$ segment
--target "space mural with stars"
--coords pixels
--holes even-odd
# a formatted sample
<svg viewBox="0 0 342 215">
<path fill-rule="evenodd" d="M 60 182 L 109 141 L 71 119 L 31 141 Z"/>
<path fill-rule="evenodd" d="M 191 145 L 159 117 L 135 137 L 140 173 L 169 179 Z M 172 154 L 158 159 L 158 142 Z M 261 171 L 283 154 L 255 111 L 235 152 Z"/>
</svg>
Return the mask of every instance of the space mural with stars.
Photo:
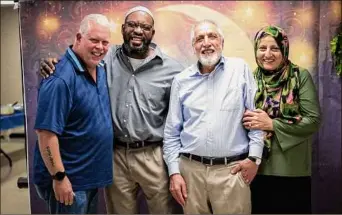
<svg viewBox="0 0 342 215">
<path fill-rule="evenodd" d="M 307 68 L 312 75 L 316 84 L 322 83 L 318 76 L 322 69 L 319 64 L 324 61 L 328 55 L 329 41 L 341 18 L 341 1 L 328 1 L 324 2 L 314 1 L 25 1 L 20 3 L 20 19 L 22 59 L 26 112 L 26 130 L 28 147 L 29 177 L 32 178 L 33 149 L 37 139 L 33 127 L 35 121 L 37 90 L 41 79 L 38 74 L 41 58 L 61 56 L 67 47 L 72 44 L 80 22 L 85 15 L 93 13 L 100 13 L 105 15 L 109 18 L 111 25 L 111 42 L 115 44 L 122 44 L 121 26 L 124 21 L 124 13 L 134 6 L 140 5 L 148 7 L 154 15 L 156 33 L 153 41 L 158 44 L 164 52 L 176 59 L 185 66 L 195 62 L 195 57 L 193 53 L 190 41 L 190 29 L 195 22 L 204 19 L 211 19 L 220 25 L 223 30 L 225 39 L 223 52 L 224 56 L 234 56 L 244 58 L 253 70 L 256 66 L 253 49 L 253 39 L 255 34 L 261 27 L 271 24 L 280 26 L 288 33 L 290 44 L 290 57 L 291 61 L 303 67 Z M 41 203 L 34 189 L 30 189 L 31 203 L 31 213 L 48 213 L 44 207 L 40 207 Z M 100 198 L 99 212 L 105 213 L 103 198 Z M 323 34 L 322 31 L 330 31 Z M 29 188 L 33 188 L 32 183 Z"/>
</svg>

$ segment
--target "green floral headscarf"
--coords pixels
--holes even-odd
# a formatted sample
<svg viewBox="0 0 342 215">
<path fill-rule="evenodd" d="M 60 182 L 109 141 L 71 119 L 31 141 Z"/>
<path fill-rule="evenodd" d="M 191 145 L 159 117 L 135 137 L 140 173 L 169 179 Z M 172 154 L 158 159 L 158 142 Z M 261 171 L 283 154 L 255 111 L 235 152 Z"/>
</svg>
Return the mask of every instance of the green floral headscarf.
<svg viewBox="0 0 342 215">
<path fill-rule="evenodd" d="M 255 56 L 256 56 L 259 43 L 262 38 L 269 35 L 273 37 L 278 45 L 283 56 L 283 61 L 275 71 L 268 71 L 263 68 L 256 59 L 258 66 L 254 73 L 254 77 L 257 82 L 258 89 L 255 98 L 256 108 L 264 110 L 269 115 L 271 119 L 276 119 L 289 124 L 298 123 L 302 118 L 299 109 L 299 86 L 300 82 L 299 77 L 299 68 L 288 59 L 289 51 L 289 45 L 288 38 L 284 30 L 276 26 L 267 26 L 257 32 L 254 39 L 254 46 Z M 271 144 L 274 133 L 272 132 L 267 132 L 264 139 L 265 146 L 264 157 L 268 158 L 271 151 Z"/>
</svg>

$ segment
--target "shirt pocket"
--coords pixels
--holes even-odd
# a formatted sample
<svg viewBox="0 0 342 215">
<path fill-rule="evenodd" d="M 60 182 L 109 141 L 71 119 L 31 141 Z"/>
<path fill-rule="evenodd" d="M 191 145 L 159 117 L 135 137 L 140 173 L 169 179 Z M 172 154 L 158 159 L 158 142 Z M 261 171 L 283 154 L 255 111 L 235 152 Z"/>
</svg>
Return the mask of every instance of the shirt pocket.
<svg viewBox="0 0 342 215">
<path fill-rule="evenodd" d="M 226 93 L 223 97 L 221 104 L 220 110 L 223 111 L 235 111 L 241 109 L 241 100 L 243 96 L 241 92 L 243 91 L 239 88 L 228 88 Z"/>
<path fill-rule="evenodd" d="M 140 98 L 143 104 L 144 105 L 148 108 L 150 108 L 153 110 L 158 111 L 162 108 L 164 103 L 165 103 L 164 99 L 165 91 L 162 87 L 151 86 L 149 85 L 145 85 L 140 93 Z"/>
</svg>

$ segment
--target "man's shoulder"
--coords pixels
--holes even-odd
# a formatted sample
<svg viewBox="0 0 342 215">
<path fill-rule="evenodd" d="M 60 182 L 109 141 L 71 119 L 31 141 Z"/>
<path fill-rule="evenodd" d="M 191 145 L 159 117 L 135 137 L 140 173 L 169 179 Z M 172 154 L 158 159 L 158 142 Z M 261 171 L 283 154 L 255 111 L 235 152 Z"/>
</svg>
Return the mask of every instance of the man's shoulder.
<svg viewBox="0 0 342 215">
<path fill-rule="evenodd" d="M 179 81 L 189 78 L 190 76 L 196 73 L 197 65 L 198 64 L 193 64 L 189 66 L 184 69 L 179 73 L 175 76 L 175 79 Z"/>
<path fill-rule="evenodd" d="M 242 65 L 246 64 L 246 62 L 243 58 L 237 57 L 224 57 L 225 63 L 229 64 L 227 65 L 232 64 L 244 64 Z"/>
<path fill-rule="evenodd" d="M 74 66 L 70 60 L 65 56 L 63 56 L 59 62 L 55 65 L 55 70 L 51 78 L 60 79 L 64 81 L 64 82 L 68 84 L 75 76 L 75 71 L 76 73 Z"/>
<path fill-rule="evenodd" d="M 172 67 L 176 68 L 180 71 L 184 70 L 185 67 L 177 60 L 174 58 L 168 55 L 164 52 L 161 52 L 162 54 L 163 63 Z"/>
</svg>

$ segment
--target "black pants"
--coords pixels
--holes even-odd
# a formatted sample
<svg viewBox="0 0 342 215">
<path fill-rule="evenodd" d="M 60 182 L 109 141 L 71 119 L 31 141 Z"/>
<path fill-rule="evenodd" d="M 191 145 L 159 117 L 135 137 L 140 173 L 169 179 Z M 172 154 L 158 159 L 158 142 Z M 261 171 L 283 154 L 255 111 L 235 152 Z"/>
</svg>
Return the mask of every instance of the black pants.
<svg viewBox="0 0 342 215">
<path fill-rule="evenodd" d="M 257 175 L 251 184 L 252 208 L 252 213 L 255 214 L 311 214 L 311 177 L 285 177 L 273 176 Z"/>
</svg>

